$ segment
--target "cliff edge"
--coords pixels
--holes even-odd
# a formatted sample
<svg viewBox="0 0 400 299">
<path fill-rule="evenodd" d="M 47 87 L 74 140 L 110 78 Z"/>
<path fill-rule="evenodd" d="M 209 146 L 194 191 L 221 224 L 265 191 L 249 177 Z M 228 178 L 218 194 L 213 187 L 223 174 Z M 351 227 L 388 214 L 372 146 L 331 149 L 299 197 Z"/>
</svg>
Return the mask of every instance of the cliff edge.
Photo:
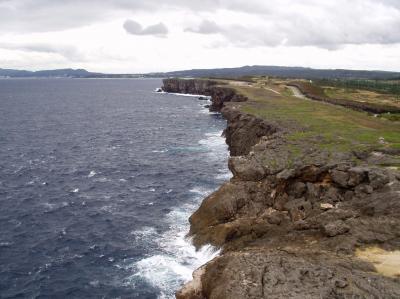
<svg viewBox="0 0 400 299">
<path fill-rule="evenodd" d="M 212 97 L 211 110 L 220 111 L 229 122 L 224 133 L 231 153 L 229 165 L 233 178 L 204 200 L 199 208 L 190 218 L 190 235 L 196 248 L 209 243 L 220 248 L 222 254 L 194 272 L 194 279 L 177 292 L 176 298 L 400 298 L 400 173 L 397 167 L 400 163 L 398 147 L 400 143 L 400 125 L 373 118 L 368 114 L 326 104 L 292 97 L 284 94 L 283 90 L 271 90 L 237 82 L 198 80 L 166 79 L 163 87 L 165 91 L 208 95 Z"/>
</svg>

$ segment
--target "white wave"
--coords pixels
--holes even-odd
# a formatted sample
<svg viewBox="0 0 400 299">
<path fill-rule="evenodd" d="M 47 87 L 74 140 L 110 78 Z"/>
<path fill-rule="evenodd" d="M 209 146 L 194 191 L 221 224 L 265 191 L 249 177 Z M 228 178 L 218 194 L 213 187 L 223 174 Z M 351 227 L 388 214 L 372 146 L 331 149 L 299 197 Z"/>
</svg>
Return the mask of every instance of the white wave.
<svg viewBox="0 0 400 299">
<path fill-rule="evenodd" d="M 160 94 L 167 94 L 179 96 L 188 97 L 200 97 L 204 98 L 208 100 L 212 99 L 210 98 L 212 97 L 203 95 L 196 94 L 192 94 L 178 93 L 174 93 L 160 92 Z"/>
<path fill-rule="evenodd" d="M 141 239 L 151 237 L 153 237 L 158 234 L 157 233 L 156 229 L 153 227 L 143 227 L 142 229 L 134 231 L 131 232 L 132 235 L 134 235 L 135 239 Z"/>
<path fill-rule="evenodd" d="M 204 147 L 208 149 L 208 158 L 213 161 L 221 161 L 221 157 L 223 160 L 224 158 L 228 159 L 229 154 L 228 151 L 228 147 L 225 141 L 225 139 L 222 135 L 223 131 L 216 131 L 218 132 L 209 133 L 205 134 L 205 138 L 200 140 L 199 143 L 200 144 Z M 226 164 L 223 166 L 225 172 L 229 172 L 228 171 Z"/>
<path fill-rule="evenodd" d="M 229 171 L 225 171 L 225 172 L 217 174 L 215 177 L 216 179 L 221 180 L 230 180 L 232 177 L 232 173 Z"/>
<path fill-rule="evenodd" d="M 92 170 L 89 174 L 88 177 L 89 178 L 90 178 L 96 175 L 96 172 Z"/>
<path fill-rule="evenodd" d="M 78 193 L 79 192 L 79 188 L 76 188 L 72 190 L 72 193 Z"/>
<path fill-rule="evenodd" d="M 190 192 L 191 192 L 204 197 L 210 194 L 212 190 L 211 190 L 207 188 L 200 187 L 196 187 L 190 190 Z"/>
<path fill-rule="evenodd" d="M 174 291 L 178 289 L 183 284 L 191 280 L 193 271 L 209 261 L 219 254 L 219 251 L 210 246 L 205 246 L 198 251 L 194 247 L 186 235 L 189 230 L 188 218 L 198 205 L 201 199 L 213 191 L 202 187 L 196 187 L 190 191 L 196 195 L 191 199 L 193 201 L 171 211 L 166 217 L 166 222 L 170 229 L 161 235 L 157 235 L 154 228 L 145 228 L 139 231 L 134 232 L 135 238 L 138 238 L 156 242 L 159 249 L 156 254 L 143 259 L 128 267 L 134 269 L 135 273 L 128 280 L 131 284 L 135 277 L 140 277 L 144 279 L 153 286 L 161 291 L 159 298 L 174 298 Z"/>
<path fill-rule="evenodd" d="M 164 149 L 166 150 L 153 150 L 152 153 L 163 153 L 168 152 L 168 149 Z"/>
<path fill-rule="evenodd" d="M 95 182 L 99 182 L 103 183 L 108 181 L 110 180 L 104 177 L 100 177 L 102 178 L 94 179 Z"/>
</svg>

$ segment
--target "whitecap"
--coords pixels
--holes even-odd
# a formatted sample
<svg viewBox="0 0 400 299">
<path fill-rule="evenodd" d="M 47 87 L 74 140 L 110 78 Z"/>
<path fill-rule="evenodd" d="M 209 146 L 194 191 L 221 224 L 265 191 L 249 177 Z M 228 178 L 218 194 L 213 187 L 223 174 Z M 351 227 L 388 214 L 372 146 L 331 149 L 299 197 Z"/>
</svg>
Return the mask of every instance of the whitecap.
<svg viewBox="0 0 400 299">
<path fill-rule="evenodd" d="M 195 187 L 190 190 L 191 193 L 194 193 L 203 197 L 204 197 L 210 194 L 212 191 L 211 189 L 203 187 Z"/>
<path fill-rule="evenodd" d="M 197 98 L 201 97 L 206 99 L 209 100 L 212 98 L 209 96 L 195 94 L 191 94 L 177 93 L 173 93 L 161 92 L 161 94 L 168 94 L 177 96 L 188 97 L 199 97 Z"/>
<path fill-rule="evenodd" d="M 144 228 L 143 230 L 134 232 L 135 238 L 140 238 L 141 242 L 144 239 L 146 243 L 151 241 L 157 243 L 158 250 L 151 255 L 133 264 L 122 266 L 127 269 L 132 269 L 135 273 L 126 279 L 128 285 L 132 285 L 137 277 L 143 278 L 150 284 L 160 290 L 160 298 L 174 298 L 174 291 L 184 284 L 192 279 L 192 272 L 199 267 L 215 257 L 220 253 L 211 246 L 205 246 L 201 250 L 197 251 L 185 234 L 189 231 L 189 224 L 187 220 L 190 215 L 197 207 L 199 202 L 205 195 L 209 194 L 212 190 L 199 186 L 191 190 L 194 195 L 194 200 L 174 209 L 166 215 L 166 221 L 169 229 L 161 235 L 157 235 L 154 228 Z"/>
<path fill-rule="evenodd" d="M 232 177 L 232 173 L 228 171 L 221 173 L 216 175 L 215 178 L 219 180 L 230 180 Z"/>
<path fill-rule="evenodd" d="M 94 179 L 95 182 L 99 182 L 103 183 L 108 181 L 108 179 L 104 177 L 100 177 L 102 178 Z"/>
<path fill-rule="evenodd" d="M 163 153 L 168 152 L 168 149 L 163 149 L 165 150 L 153 150 L 152 153 Z"/>
<path fill-rule="evenodd" d="M 153 239 L 156 235 L 157 237 L 157 232 L 155 228 L 153 227 L 144 227 L 139 230 L 133 231 L 130 233 L 134 236 L 135 240 L 146 239 Z"/>
<path fill-rule="evenodd" d="M 92 170 L 89 174 L 88 177 L 89 178 L 90 178 L 96 175 L 96 172 Z"/>
<path fill-rule="evenodd" d="M 72 193 L 78 193 L 79 192 L 79 188 L 76 188 L 72 190 Z"/>
<path fill-rule="evenodd" d="M 9 247 L 14 243 L 11 242 L 0 242 L 0 247 Z"/>
</svg>

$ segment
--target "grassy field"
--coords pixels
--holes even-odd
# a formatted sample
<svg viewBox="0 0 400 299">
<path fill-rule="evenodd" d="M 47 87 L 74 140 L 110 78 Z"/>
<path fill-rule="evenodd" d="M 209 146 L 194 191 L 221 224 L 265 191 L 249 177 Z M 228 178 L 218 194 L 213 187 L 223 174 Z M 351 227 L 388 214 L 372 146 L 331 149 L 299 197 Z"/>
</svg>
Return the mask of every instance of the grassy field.
<svg viewBox="0 0 400 299">
<path fill-rule="evenodd" d="M 341 98 L 354 101 L 376 103 L 381 103 L 395 106 L 400 107 L 400 96 L 391 94 L 384 94 L 372 91 L 357 89 L 349 89 L 323 86 L 324 91 L 327 96 L 333 98 Z"/>
<path fill-rule="evenodd" d="M 371 150 L 388 149 L 400 149 L 400 123 L 375 117 L 368 113 L 356 111 L 343 107 L 325 103 L 293 97 L 290 92 L 286 90 L 282 82 L 268 83 L 269 84 L 249 86 L 233 86 L 236 90 L 250 99 L 248 102 L 241 104 L 241 109 L 246 112 L 276 123 L 284 127 L 290 128 L 288 139 L 293 141 L 294 151 L 296 151 L 296 144 L 298 140 L 302 145 L 307 144 L 331 151 Z M 274 92 L 268 89 L 273 89 L 279 93 Z"/>
</svg>

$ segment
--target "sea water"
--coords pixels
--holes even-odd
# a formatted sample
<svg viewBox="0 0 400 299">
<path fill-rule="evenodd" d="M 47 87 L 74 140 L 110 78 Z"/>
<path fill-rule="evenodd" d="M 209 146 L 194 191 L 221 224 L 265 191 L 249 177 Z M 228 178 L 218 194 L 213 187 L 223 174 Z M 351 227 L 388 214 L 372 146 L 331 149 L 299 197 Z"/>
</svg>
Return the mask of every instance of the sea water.
<svg viewBox="0 0 400 299">
<path fill-rule="evenodd" d="M 186 236 L 189 230 L 188 217 L 197 209 L 204 198 L 230 177 L 227 167 L 228 152 L 222 133 L 226 123 L 219 114 L 210 114 L 204 106 L 206 102 L 193 97 L 153 92 L 163 83 L 158 79 L 2 79 L 0 86 L 0 298 L 173 298 L 176 290 L 191 278 L 192 271 L 214 257 L 218 252 L 207 246 L 197 252 Z"/>
</svg>

